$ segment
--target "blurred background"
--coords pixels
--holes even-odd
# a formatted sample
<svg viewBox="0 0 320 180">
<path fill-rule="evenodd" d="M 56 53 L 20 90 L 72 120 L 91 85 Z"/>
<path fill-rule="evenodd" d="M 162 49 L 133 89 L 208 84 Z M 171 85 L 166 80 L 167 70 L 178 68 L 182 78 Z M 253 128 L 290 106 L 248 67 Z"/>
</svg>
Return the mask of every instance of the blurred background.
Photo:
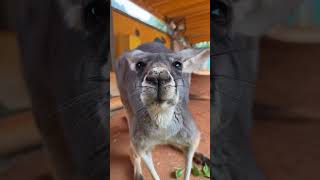
<svg viewBox="0 0 320 180">
<path fill-rule="evenodd" d="M 258 80 L 256 86 L 256 96 L 254 112 L 255 118 L 253 132 L 253 145 L 255 155 L 260 166 L 270 180 L 297 180 L 302 179 L 315 180 L 319 179 L 318 168 L 320 161 L 320 144 L 319 140 L 320 134 L 320 70 L 320 1 L 316 0 L 305 0 L 299 8 L 289 17 L 287 22 L 276 26 L 266 35 L 261 39 L 260 46 L 260 58 Z"/>
<path fill-rule="evenodd" d="M 0 79 L 1 83 L 0 94 L 0 116 L 4 116 L 8 114 L 13 113 L 16 111 L 22 111 L 30 108 L 30 103 L 22 77 L 22 74 L 19 65 L 19 53 L 18 46 L 16 41 L 15 24 L 15 3 L 12 1 L 1 1 L 0 8 L 0 52 L 1 56 L 0 67 Z"/>
<path fill-rule="evenodd" d="M 48 180 L 52 179 L 48 161 L 46 157 L 38 131 L 33 121 L 32 108 L 21 70 L 19 50 L 15 28 L 16 18 L 16 7 L 19 1 L 1 0 L 0 5 L 0 119 L 0 180 Z M 124 51 L 130 50 L 145 42 L 158 42 L 175 51 L 190 47 L 201 48 L 210 47 L 210 0 L 185 1 L 181 0 L 170 1 L 166 0 L 157 0 L 153 1 L 145 0 L 130 1 L 126 0 L 112 0 L 113 39 L 114 43 L 112 47 L 114 59 L 118 58 Z M 110 81 L 112 98 L 110 103 L 111 109 L 111 122 L 110 137 L 112 145 L 110 150 L 112 179 L 132 179 L 133 170 L 130 164 L 130 160 L 127 152 L 129 145 L 127 129 L 123 120 L 124 114 L 115 83 L 113 68 Z M 201 151 L 209 156 L 210 136 L 209 122 L 210 82 L 210 59 L 201 70 L 193 73 L 191 92 L 195 99 L 191 103 L 191 108 L 204 135 L 202 140 Z M 183 155 L 167 147 L 161 147 L 155 153 L 155 159 L 160 176 L 170 178 L 170 174 L 177 166 L 184 167 Z M 169 154 L 165 159 L 160 159 L 161 153 Z"/>
<path fill-rule="evenodd" d="M 174 51 L 178 51 L 187 48 L 210 48 L 210 0 L 196 0 L 192 1 L 178 0 L 171 1 L 167 0 L 135 0 L 131 1 L 125 0 L 112 0 L 113 39 L 114 43 L 113 49 L 115 62 L 119 56 L 126 51 L 132 50 L 141 44 L 148 42 L 156 42 L 164 44 L 166 47 Z M 125 118 L 125 113 L 121 102 L 116 84 L 115 75 L 113 69 L 110 73 L 111 97 L 110 107 L 111 111 L 110 134 L 110 179 L 130 180 L 133 176 L 133 170 L 129 156 L 129 136 Z M 190 108 L 198 126 L 202 133 L 202 138 L 200 144 L 199 151 L 210 157 L 210 58 L 204 66 L 198 71 L 192 73 Z M 184 168 L 184 159 L 181 153 L 167 146 L 161 146 L 154 149 L 153 154 L 154 163 L 158 173 L 162 179 L 176 179 L 170 175 L 177 168 Z M 142 164 L 143 172 L 147 179 L 152 179 L 143 162 Z M 192 177 L 192 179 L 199 179 L 199 177 Z"/>
<path fill-rule="evenodd" d="M 18 1 L 2 0 L 0 3 L 0 84 L 1 82 L 0 89 L 0 180 L 40 179 L 47 179 L 48 175 L 48 164 L 41 146 L 41 139 L 33 121 L 33 117 L 31 111 L 31 104 L 23 77 L 20 65 L 20 59 L 19 50 L 17 42 L 16 26 L 16 8 Z"/>
<path fill-rule="evenodd" d="M 259 165 L 270 180 L 296 180 L 301 179 L 318 180 L 318 165 L 320 161 L 320 129 L 320 80 L 320 2 L 316 0 L 306 0 L 294 15 L 288 18 L 287 22 L 276 27 L 260 40 L 260 60 L 254 113 L 255 117 L 253 133 L 253 147 Z M 19 62 L 19 49 L 16 41 L 15 24 L 15 11 L 16 1 L 2 0 L 0 4 L 0 146 L 0 180 L 38 180 L 51 179 L 47 161 L 41 146 L 41 140 L 33 122 L 30 102 L 23 79 Z M 209 1 L 203 0 L 190 1 L 174 0 L 136 0 L 131 2 L 124 0 L 112 0 L 112 12 L 114 24 L 113 35 L 115 44 L 113 48 L 115 58 L 119 56 L 122 52 L 134 48 L 144 42 L 156 41 L 165 44 L 169 49 L 178 50 L 187 47 L 209 47 L 210 27 L 209 15 L 210 11 Z M 210 143 L 208 125 L 208 111 L 202 107 L 209 107 L 208 96 L 210 95 L 208 81 L 208 66 L 201 71 L 193 74 L 192 91 L 196 98 L 205 100 L 194 100 L 191 104 L 192 109 L 201 126 L 208 137 L 204 139 L 204 146 L 200 149 L 208 154 L 206 146 Z M 128 141 L 121 103 L 119 101 L 116 87 L 112 85 L 111 94 L 113 98 L 110 107 L 114 108 L 112 113 L 110 142 L 119 147 L 125 147 Z M 113 154 L 111 161 L 114 175 L 118 174 L 125 179 L 130 176 L 131 170 L 123 172 L 121 168 L 130 168 L 125 149 L 110 149 Z M 171 150 L 164 147 L 154 154 L 159 157 L 161 151 L 169 155 L 168 157 L 174 159 L 167 169 L 157 161 L 161 173 L 166 177 L 172 166 L 180 166 L 181 158 Z M 137 10 L 138 6 L 144 10 Z"/>
</svg>

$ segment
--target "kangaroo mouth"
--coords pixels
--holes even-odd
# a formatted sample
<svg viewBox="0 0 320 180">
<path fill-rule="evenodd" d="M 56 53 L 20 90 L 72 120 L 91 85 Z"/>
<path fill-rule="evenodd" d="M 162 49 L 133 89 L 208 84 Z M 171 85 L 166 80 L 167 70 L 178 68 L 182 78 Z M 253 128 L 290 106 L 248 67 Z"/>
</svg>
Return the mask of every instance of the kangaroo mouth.
<svg viewBox="0 0 320 180">
<path fill-rule="evenodd" d="M 162 99 L 161 97 L 157 97 L 155 100 L 155 102 L 160 104 L 165 103 L 165 102 L 171 100 L 169 99 Z"/>
<path fill-rule="evenodd" d="M 166 101 L 167 100 L 166 97 L 163 97 L 163 94 L 167 93 L 165 92 L 161 92 L 163 91 L 160 86 L 159 88 L 158 86 L 157 91 L 157 96 L 155 100 L 157 102 L 162 103 Z"/>
<path fill-rule="evenodd" d="M 176 87 L 172 86 L 166 86 L 152 87 L 148 86 L 150 87 L 143 87 L 141 95 L 141 99 L 144 104 L 146 105 L 155 104 L 160 104 L 158 105 L 165 104 L 174 104 L 174 103 L 177 98 L 177 91 Z"/>
</svg>

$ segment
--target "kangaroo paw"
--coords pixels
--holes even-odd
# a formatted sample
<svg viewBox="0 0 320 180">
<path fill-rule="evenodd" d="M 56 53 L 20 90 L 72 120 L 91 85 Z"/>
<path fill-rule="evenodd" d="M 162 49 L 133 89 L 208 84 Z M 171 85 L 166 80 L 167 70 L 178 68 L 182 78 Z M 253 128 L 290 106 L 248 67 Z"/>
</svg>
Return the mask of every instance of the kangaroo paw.
<svg viewBox="0 0 320 180">
<path fill-rule="evenodd" d="M 135 180 L 143 180 L 144 179 L 142 175 L 143 174 L 137 173 L 136 172 L 134 179 Z"/>
<path fill-rule="evenodd" d="M 211 165 L 210 159 L 203 154 L 198 152 L 195 152 L 193 159 L 193 160 L 196 164 L 205 165 L 203 164 Z"/>
</svg>

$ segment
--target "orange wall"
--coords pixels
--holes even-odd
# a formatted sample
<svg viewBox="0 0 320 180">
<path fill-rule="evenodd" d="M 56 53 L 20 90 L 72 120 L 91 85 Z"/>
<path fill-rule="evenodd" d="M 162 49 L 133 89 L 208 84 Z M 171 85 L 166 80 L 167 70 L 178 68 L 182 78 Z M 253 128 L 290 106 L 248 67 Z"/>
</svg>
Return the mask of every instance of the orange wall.
<svg viewBox="0 0 320 180">
<path fill-rule="evenodd" d="M 121 34 L 134 35 L 135 33 L 135 29 L 138 29 L 140 32 L 140 37 L 141 43 L 154 41 L 153 40 L 157 37 L 164 37 L 166 40 L 166 47 L 170 48 L 170 40 L 168 35 L 151 27 L 136 20 L 119 12 L 115 10 L 112 10 L 113 19 L 114 27 L 115 42 L 117 42 L 117 37 L 121 32 Z"/>
</svg>

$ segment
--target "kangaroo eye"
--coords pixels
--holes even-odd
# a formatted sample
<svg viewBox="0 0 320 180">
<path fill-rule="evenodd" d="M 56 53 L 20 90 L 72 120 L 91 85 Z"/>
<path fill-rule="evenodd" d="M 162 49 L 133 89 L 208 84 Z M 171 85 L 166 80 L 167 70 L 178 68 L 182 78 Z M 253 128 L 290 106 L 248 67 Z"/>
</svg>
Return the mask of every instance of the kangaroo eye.
<svg viewBox="0 0 320 180">
<path fill-rule="evenodd" d="M 136 70 L 141 70 L 147 65 L 145 63 L 140 61 L 140 63 L 139 61 L 136 65 Z"/>
<path fill-rule="evenodd" d="M 176 69 L 181 70 L 182 70 L 182 63 L 178 61 L 173 62 L 172 64 Z"/>
<path fill-rule="evenodd" d="M 107 13 L 108 11 L 108 3 L 105 1 L 101 1 L 97 0 L 90 3 L 85 7 L 84 12 L 84 18 L 85 24 L 88 29 L 95 29 L 99 28 L 102 25 L 106 24 L 108 15 Z"/>
</svg>

